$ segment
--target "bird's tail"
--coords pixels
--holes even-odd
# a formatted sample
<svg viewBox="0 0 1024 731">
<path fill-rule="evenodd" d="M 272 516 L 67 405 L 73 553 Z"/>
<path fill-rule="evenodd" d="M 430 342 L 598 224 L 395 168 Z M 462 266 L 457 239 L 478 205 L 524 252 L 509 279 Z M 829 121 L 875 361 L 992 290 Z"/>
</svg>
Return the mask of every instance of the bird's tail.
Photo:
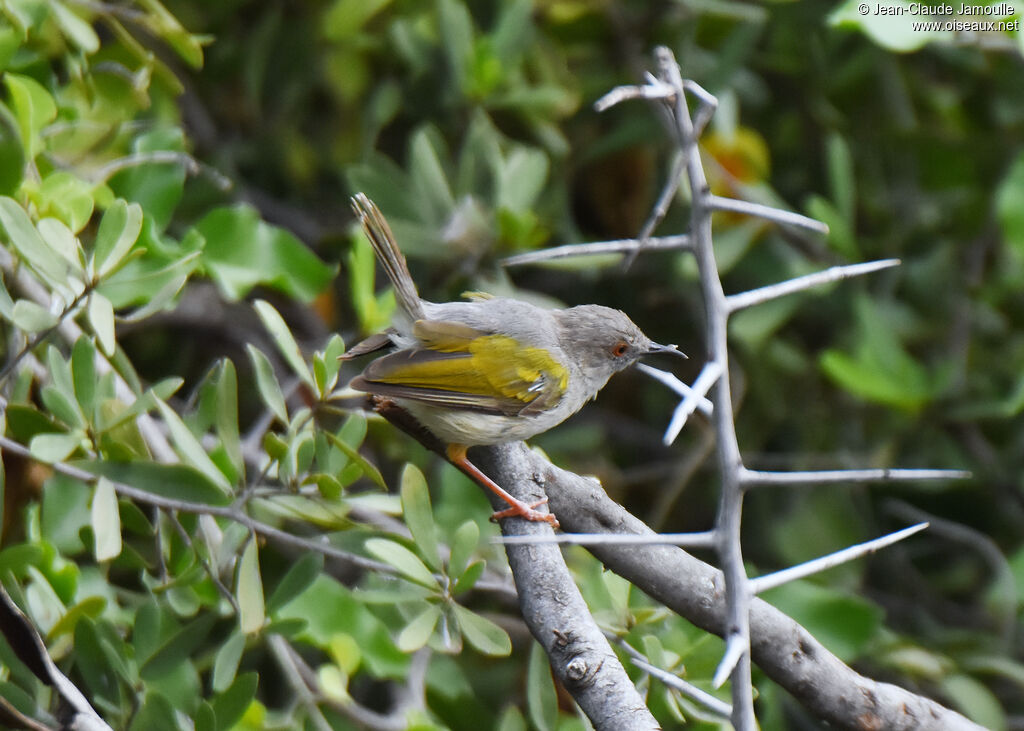
<svg viewBox="0 0 1024 731">
<path fill-rule="evenodd" d="M 390 227 L 376 205 L 364 193 L 357 193 L 351 200 L 353 209 L 364 229 L 377 257 L 394 289 L 399 307 L 414 321 L 425 319 L 424 309 L 405 259 L 396 242 Z"/>
</svg>

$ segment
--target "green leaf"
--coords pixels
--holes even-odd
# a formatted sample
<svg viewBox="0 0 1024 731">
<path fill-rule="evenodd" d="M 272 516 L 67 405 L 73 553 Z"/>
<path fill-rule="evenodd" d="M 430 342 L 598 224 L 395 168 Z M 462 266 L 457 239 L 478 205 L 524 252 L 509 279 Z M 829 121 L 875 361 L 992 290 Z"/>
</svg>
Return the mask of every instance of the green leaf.
<svg viewBox="0 0 1024 731">
<path fill-rule="evenodd" d="M 14 200 L 8 197 L 0 197 L 0 222 L 6 231 L 12 245 L 20 257 L 52 285 L 60 285 L 65 281 L 67 269 L 63 258 L 47 244 L 32 223 L 24 209 Z M 9 74 L 4 77 L 10 79 Z"/>
<path fill-rule="evenodd" d="M 499 626 L 490 620 L 472 612 L 458 604 L 452 604 L 453 608 L 463 634 L 466 640 L 479 651 L 489 656 L 508 656 L 511 652 L 511 641 L 507 633 Z"/>
<path fill-rule="evenodd" d="M 497 179 L 497 192 L 496 199 L 497 205 L 516 213 L 525 212 L 533 206 L 542 190 L 548 174 L 548 158 L 542 151 L 530 148 L 517 147 L 502 164 Z"/>
<path fill-rule="evenodd" d="M 132 721 L 129 731 L 181 731 L 175 720 L 176 714 L 174 707 L 168 699 L 160 693 L 151 690 L 146 693 L 144 701 Z"/>
<path fill-rule="evenodd" d="M 265 405 L 270 409 L 282 424 L 288 424 L 288 415 L 284 397 L 269 359 L 261 351 L 251 344 L 247 344 L 246 347 L 253 365 L 258 389 Z"/>
<path fill-rule="evenodd" d="M 130 313 L 121 315 L 120 319 L 125 322 L 138 322 L 168 308 L 188 280 L 188 273 L 177 276 L 167 282 L 143 305 Z"/>
<path fill-rule="evenodd" d="M 210 631 L 217 620 L 217 616 L 212 613 L 204 613 L 169 636 L 163 639 L 153 653 L 145 660 L 140 669 L 140 674 L 144 680 L 153 681 L 176 668 L 188 659 L 192 653 L 203 646 Z"/>
<path fill-rule="evenodd" d="M 193 717 L 194 727 L 193 731 L 217 731 L 217 726 L 216 715 L 211 704 L 203 699 L 200 703 Z"/>
<path fill-rule="evenodd" d="M 457 85 L 464 94 L 467 90 L 469 75 L 469 65 L 473 56 L 474 31 L 471 17 L 465 5 L 454 0 L 442 0 L 439 4 L 439 22 L 444 50 L 447 54 L 450 68 Z"/>
<path fill-rule="evenodd" d="M 100 596 L 93 596 L 85 598 L 66 612 L 51 629 L 47 636 L 47 641 L 51 642 L 63 635 L 73 633 L 77 624 L 82 618 L 87 617 L 95 621 L 102 613 L 107 605 L 107 598 Z"/>
<path fill-rule="evenodd" d="M 863 295 L 856 302 L 858 334 L 853 357 L 838 350 L 825 351 L 820 360 L 823 371 L 839 385 L 852 393 L 868 400 L 913 411 L 922 407 L 935 396 L 937 384 L 925 369 L 905 351 L 877 304 Z"/>
<path fill-rule="evenodd" d="M 474 520 L 466 520 L 456 531 L 451 542 L 451 550 L 448 569 L 448 575 L 457 580 L 467 568 L 469 561 L 479 542 L 479 527 Z"/>
<path fill-rule="evenodd" d="M 221 692 L 227 689 L 235 679 L 237 671 L 246 643 L 246 635 L 237 630 L 231 633 L 226 641 L 221 645 L 216 654 L 214 661 L 211 685 L 214 691 Z"/>
<path fill-rule="evenodd" d="M 43 218 L 38 222 L 37 227 L 39 233 L 48 246 L 59 254 L 71 270 L 81 278 L 84 274 L 82 263 L 84 255 L 80 242 L 74 234 L 63 221 L 55 218 Z"/>
<path fill-rule="evenodd" d="M 257 632 L 262 628 L 265 618 L 265 609 L 263 591 L 258 560 L 257 540 L 254 535 L 248 542 L 243 552 L 239 565 L 236 592 L 239 609 L 239 625 L 242 632 L 246 634 L 251 634 Z"/>
<path fill-rule="evenodd" d="M 428 128 L 422 128 L 415 133 L 410 144 L 410 178 L 420 197 L 429 207 L 427 220 L 444 221 L 455 206 L 455 201 L 445 174 L 438 149 L 440 142 L 438 135 Z"/>
<path fill-rule="evenodd" d="M 212 704 L 217 721 L 218 729 L 232 729 L 239 722 L 254 699 L 258 684 L 258 673 L 250 672 L 237 677 L 229 688 L 214 698 Z"/>
<path fill-rule="evenodd" d="M 230 503 L 231 497 L 203 473 L 189 466 L 180 464 L 164 464 L 147 461 L 117 462 L 106 460 L 76 460 L 70 464 L 97 475 L 106 477 L 115 482 L 128 485 L 148 493 L 173 500 L 206 505 L 226 505 Z"/>
<path fill-rule="evenodd" d="M 268 613 L 272 613 L 306 590 L 323 570 L 324 558 L 322 554 L 310 552 L 304 554 L 289 570 L 277 585 L 266 603 L 266 609 Z"/>
<path fill-rule="evenodd" d="M 258 212 L 249 205 L 214 209 L 196 224 L 196 230 L 207 240 L 203 252 L 203 262 L 208 272 L 229 299 L 242 299 L 256 284 L 269 286 L 308 303 L 325 288 L 334 277 L 336 269 L 321 262 L 312 251 L 290 233 L 260 220 Z"/>
<path fill-rule="evenodd" d="M 867 600 L 805 581 L 798 581 L 764 593 L 763 598 L 801 623 L 832 652 L 845 662 L 853 661 L 867 646 L 881 626 L 883 617 L 882 610 Z"/>
<path fill-rule="evenodd" d="M 880 46 L 893 52 L 908 52 L 917 50 L 932 41 L 951 36 L 950 33 L 915 28 L 911 22 L 896 22 L 894 17 L 885 15 L 865 14 L 860 12 L 861 3 L 856 0 L 847 0 L 834 9 L 827 19 L 832 26 L 857 29 Z M 910 17 L 910 3 L 905 0 L 892 0 L 886 7 L 902 13 L 903 18 Z"/>
<path fill-rule="evenodd" d="M 0 195 L 7 195 L 14 194 L 18 189 L 22 181 L 25 168 L 25 150 L 23 149 L 17 124 L 13 116 L 4 106 L 0 104 Z M 4 39 L 9 37 L 4 31 L 9 29 L 0 28 L 0 47 Z M 20 38 L 16 44 L 20 45 Z"/>
<path fill-rule="evenodd" d="M 538 642 L 532 642 L 527 672 L 527 704 L 530 720 L 539 731 L 553 731 L 557 726 L 558 713 L 557 698 L 552 680 L 550 666 L 547 656 Z"/>
<path fill-rule="evenodd" d="M 482 574 L 486 566 L 485 561 L 479 560 L 472 563 L 460 574 L 451 590 L 452 594 L 457 595 L 469 590 L 473 587 Z"/>
<path fill-rule="evenodd" d="M 125 265 L 100 283 L 97 290 L 109 299 L 118 308 L 141 304 L 140 310 L 123 318 L 129 320 L 137 320 L 165 306 L 200 263 L 201 251 L 192 251 L 165 265 L 155 259 L 126 257 Z"/>
<path fill-rule="evenodd" d="M 336 0 L 323 15 L 321 19 L 324 37 L 333 41 L 339 41 L 347 39 L 359 32 L 372 17 L 378 13 L 389 4 L 392 0 Z"/>
<path fill-rule="evenodd" d="M 101 220 L 94 245 L 94 271 L 102 278 L 119 264 L 137 240 L 142 229 L 143 215 L 142 207 L 137 203 L 128 203 L 122 199 L 117 199 L 105 212 Z"/>
<path fill-rule="evenodd" d="M 51 433 L 39 434 L 32 438 L 29 444 L 29 449 L 33 457 L 42 462 L 50 464 L 63 461 L 77 449 L 82 442 L 83 436 L 79 431 L 69 433 Z"/>
<path fill-rule="evenodd" d="M 957 673 L 943 678 L 940 684 L 944 694 L 952 699 L 954 706 L 969 718 L 990 731 L 1005 731 L 1007 727 L 1007 718 L 999 699 L 982 683 L 968 675 Z"/>
<path fill-rule="evenodd" d="M 423 609 L 400 633 L 396 640 L 397 647 L 404 652 L 411 653 L 423 647 L 429 639 L 441 615 L 441 609 L 436 604 L 427 604 Z"/>
<path fill-rule="evenodd" d="M 73 346 L 71 360 L 71 370 L 75 396 L 87 421 L 92 422 L 95 411 L 95 396 L 97 381 L 95 366 L 95 347 L 91 339 L 84 335 L 79 337 Z"/>
<path fill-rule="evenodd" d="M 420 554 L 433 571 L 438 572 L 443 568 L 438 550 L 434 519 L 431 507 L 430 497 L 426 481 L 421 471 L 415 465 L 408 463 L 402 473 L 400 490 L 404 519 L 409 528 Z"/>
<path fill-rule="evenodd" d="M 328 432 L 324 432 L 325 436 L 329 439 L 332 444 L 345 453 L 350 460 L 359 466 L 363 473 L 382 489 L 387 489 L 385 481 L 377 468 L 365 458 L 354 448 L 345 441 Z"/>
<path fill-rule="evenodd" d="M 59 322 L 59 317 L 41 306 L 30 300 L 19 299 L 14 304 L 12 315 L 13 322 L 20 329 L 27 333 L 35 333 L 44 331 L 53 327 Z"/>
<path fill-rule="evenodd" d="M 140 204 L 145 213 L 144 229 L 151 229 L 151 234 L 162 232 L 167 226 L 182 196 L 186 174 L 184 164 L 177 162 L 147 162 L 122 169 L 109 179 L 108 184 L 117 196 Z M 132 146 L 132 152 L 139 155 L 156 152 L 183 152 L 186 145 L 181 128 L 165 126 L 138 136 Z"/>
<path fill-rule="evenodd" d="M 48 5 L 62 33 L 78 48 L 86 54 L 91 54 L 97 52 L 100 46 L 100 40 L 90 24 L 77 15 L 67 6 L 60 2 L 53 2 Z"/>
<path fill-rule="evenodd" d="M 52 96 L 45 88 L 32 78 L 7 71 L 4 75 L 4 80 L 11 98 L 11 108 L 17 121 L 24 149 L 29 152 L 29 157 L 34 158 L 42 148 L 39 132 L 57 117 L 57 108 Z"/>
<path fill-rule="evenodd" d="M 862 256 L 856 239 L 850 225 L 850 220 L 844 218 L 837 208 L 826 199 L 818 195 L 809 195 L 805 202 L 805 208 L 808 215 L 826 224 L 829 229 L 826 240 L 829 245 L 843 256 L 851 260 L 857 260 Z"/>
<path fill-rule="evenodd" d="M 522 715 L 521 711 L 515 706 L 508 706 L 504 710 L 494 731 L 529 731 L 526 722 Z"/>
<path fill-rule="evenodd" d="M 112 303 L 99 292 L 93 291 L 89 298 L 87 316 L 93 331 L 96 335 L 101 349 L 108 357 L 112 356 L 116 348 L 114 313 Z"/>
<path fill-rule="evenodd" d="M 80 178 L 69 171 L 59 170 L 46 176 L 32 198 L 35 203 L 41 217 L 52 216 L 64 222 L 74 232 L 80 232 L 88 223 L 92 216 L 96 203 L 97 190 L 95 185 Z"/>
<path fill-rule="evenodd" d="M 395 568 L 406 578 L 427 588 L 440 590 L 438 582 L 426 565 L 412 551 L 398 543 L 387 539 L 379 538 L 369 538 L 365 544 L 366 550 L 372 555 Z"/>
<path fill-rule="evenodd" d="M 996 197 L 996 207 L 997 217 L 1007 243 L 1020 255 L 1024 255 L 1024 154 L 1018 154 L 998 189 Z"/>
<path fill-rule="evenodd" d="M 97 561 L 101 562 L 115 558 L 120 554 L 122 549 L 121 526 L 117 496 L 113 483 L 102 476 L 98 481 L 94 491 L 91 509 L 91 521 L 94 537 L 94 554 Z"/>
<path fill-rule="evenodd" d="M 216 385 L 216 413 L 215 422 L 217 433 L 236 474 L 242 479 L 245 474 L 245 465 L 242 453 L 238 421 L 238 387 L 235 367 L 231 360 L 223 359 Z"/>
<path fill-rule="evenodd" d="M 173 409 L 161 400 L 156 400 L 156 406 L 168 427 L 172 440 L 186 462 L 207 477 L 211 484 L 215 485 L 226 494 L 230 493 L 232 489 L 227 479 L 208 455 L 198 440 L 192 433 Z"/>
<path fill-rule="evenodd" d="M 43 403 L 53 415 L 65 423 L 73 427 L 85 427 L 85 420 L 71 389 L 65 390 L 54 385 L 49 385 L 42 388 L 40 394 Z"/>
<path fill-rule="evenodd" d="M 341 336 L 335 333 L 330 338 L 324 349 L 323 354 L 326 371 L 326 376 L 329 388 L 333 387 L 336 381 L 337 376 L 341 366 L 340 358 L 345 352 L 345 346 L 344 341 Z"/>
<path fill-rule="evenodd" d="M 276 344 L 280 353 L 292 369 L 306 384 L 315 389 L 315 382 L 297 345 L 288 327 L 281 316 L 272 305 L 264 300 L 257 300 L 254 304 L 257 313 Z"/>
</svg>

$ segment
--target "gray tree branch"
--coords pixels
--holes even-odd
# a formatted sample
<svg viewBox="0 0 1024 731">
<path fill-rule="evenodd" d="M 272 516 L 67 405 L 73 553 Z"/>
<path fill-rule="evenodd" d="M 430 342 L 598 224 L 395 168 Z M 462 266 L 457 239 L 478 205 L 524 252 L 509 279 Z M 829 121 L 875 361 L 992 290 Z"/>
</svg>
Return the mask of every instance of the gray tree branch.
<svg viewBox="0 0 1024 731">
<path fill-rule="evenodd" d="M 843 663 L 798 623 L 761 599 L 753 599 L 750 606 L 751 650 L 755 664 L 813 714 L 837 728 L 856 730 L 875 728 L 890 731 L 979 731 L 983 728 L 933 700 L 900 687 L 866 678 Z M 652 530 L 608 497 L 596 482 L 557 467 L 521 443 L 476 449 L 472 454 L 475 463 L 516 496 L 525 500 L 538 494 L 537 484 L 543 484 L 550 500 L 549 505 L 567 532 L 653 534 Z M 723 573 L 676 547 L 657 545 L 627 546 L 587 546 L 590 551 L 610 569 L 703 630 L 724 636 L 728 621 Z M 516 576 L 524 608 L 532 595 L 559 597 L 564 590 L 557 575 L 538 571 L 528 576 Z M 512 521 L 506 532 L 517 530 L 522 521 Z M 530 570 L 518 559 L 513 571 Z M 525 546 L 508 546 L 510 561 L 517 550 Z"/>
</svg>

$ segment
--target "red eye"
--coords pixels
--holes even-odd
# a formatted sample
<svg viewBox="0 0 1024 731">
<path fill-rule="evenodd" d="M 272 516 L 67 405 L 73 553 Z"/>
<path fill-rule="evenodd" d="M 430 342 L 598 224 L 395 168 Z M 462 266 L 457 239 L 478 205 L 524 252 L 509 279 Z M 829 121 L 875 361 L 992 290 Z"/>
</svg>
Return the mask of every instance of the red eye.
<svg viewBox="0 0 1024 731">
<path fill-rule="evenodd" d="M 626 355 L 629 350 L 629 346 L 627 342 L 623 341 L 618 341 L 613 347 L 611 351 L 612 355 L 617 358 Z"/>
</svg>

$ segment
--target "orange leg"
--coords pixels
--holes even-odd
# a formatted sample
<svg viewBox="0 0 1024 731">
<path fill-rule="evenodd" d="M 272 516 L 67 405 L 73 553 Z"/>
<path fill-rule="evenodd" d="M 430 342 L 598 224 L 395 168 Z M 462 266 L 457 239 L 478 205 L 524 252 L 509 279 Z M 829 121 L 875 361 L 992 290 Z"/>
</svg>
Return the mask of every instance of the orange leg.
<svg viewBox="0 0 1024 731">
<path fill-rule="evenodd" d="M 496 512 L 491 516 L 492 520 L 497 520 L 507 517 L 518 516 L 530 521 L 546 522 L 557 528 L 559 523 L 553 514 L 538 512 L 535 508 L 548 502 L 547 497 L 532 504 L 526 503 L 514 497 L 492 480 L 468 460 L 466 445 L 450 444 L 446 448 L 446 453 L 450 461 L 472 477 L 479 484 L 489 489 L 510 505 L 508 509 Z"/>
</svg>

